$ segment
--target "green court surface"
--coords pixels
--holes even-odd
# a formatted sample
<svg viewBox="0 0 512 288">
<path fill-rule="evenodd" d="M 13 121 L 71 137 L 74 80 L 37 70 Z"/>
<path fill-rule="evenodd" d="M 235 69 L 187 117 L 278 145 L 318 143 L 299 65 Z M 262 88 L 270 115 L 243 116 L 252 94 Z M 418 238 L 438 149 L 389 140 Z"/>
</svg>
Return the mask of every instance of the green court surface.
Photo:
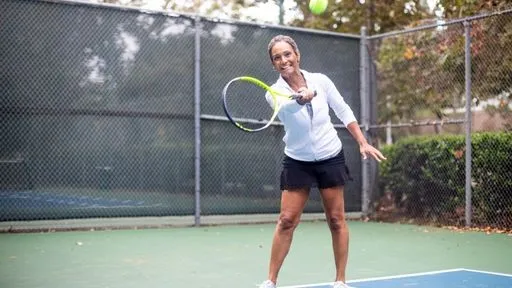
<svg viewBox="0 0 512 288">
<path fill-rule="evenodd" d="M 133 230 L 89 231 L 38 233 L 0 234 L 0 287 L 11 288 L 85 288 L 130 288 L 231 287 L 255 287 L 266 278 L 269 253 L 274 224 L 241 225 Z M 464 232 L 421 226 L 350 221 L 350 252 L 347 276 L 351 280 L 460 268 L 490 271 L 512 274 L 512 236 L 505 234 L 488 234 L 481 232 Z M 303 222 L 297 229 L 291 250 L 280 275 L 279 286 L 301 285 L 333 281 L 334 270 L 329 231 L 325 222 Z"/>
</svg>

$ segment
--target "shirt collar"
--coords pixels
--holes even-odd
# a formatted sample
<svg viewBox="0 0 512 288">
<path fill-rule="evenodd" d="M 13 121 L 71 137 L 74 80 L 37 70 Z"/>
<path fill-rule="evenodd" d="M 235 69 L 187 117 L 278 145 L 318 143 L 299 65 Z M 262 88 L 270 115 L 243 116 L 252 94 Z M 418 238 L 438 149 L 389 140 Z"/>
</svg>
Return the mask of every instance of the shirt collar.
<svg viewBox="0 0 512 288">
<path fill-rule="evenodd" d="M 286 88 L 291 91 L 292 91 L 291 87 L 288 84 L 280 74 L 279 77 L 277 81 L 278 86 L 285 88 Z M 309 75 L 310 73 L 308 71 L 300 69 L 300 71 L 303 75 L 305 79 L 306 83 L 308 86 L 310 85 L 309 80 Z"/>
</svg>

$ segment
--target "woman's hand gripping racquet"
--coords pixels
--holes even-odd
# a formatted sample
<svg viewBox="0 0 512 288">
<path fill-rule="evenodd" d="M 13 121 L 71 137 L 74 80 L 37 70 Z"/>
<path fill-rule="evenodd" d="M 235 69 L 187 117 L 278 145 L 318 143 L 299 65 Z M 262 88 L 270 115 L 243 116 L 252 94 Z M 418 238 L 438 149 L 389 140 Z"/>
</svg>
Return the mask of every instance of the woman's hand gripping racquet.
<svg viewBox="0 0 512 288">
<path fill-rule="evenodd" d="M 245 76 L 241 76 L 233 79 L 226 84 L 222 92 L 224 112 L 229 120 L 238 128 L 246 132 L 256 132 L 261 131 L 269 127 L 275 120 L 282 105 L 287 101 L 294 100 L 303 97 L 299 94 L 290 94 L 282 93 L 273 89 L 268 85 L 261 81 L 253 77 Z M 273 101 L 267 101 L 266 96 L 266 91 Z"/>
</svg>

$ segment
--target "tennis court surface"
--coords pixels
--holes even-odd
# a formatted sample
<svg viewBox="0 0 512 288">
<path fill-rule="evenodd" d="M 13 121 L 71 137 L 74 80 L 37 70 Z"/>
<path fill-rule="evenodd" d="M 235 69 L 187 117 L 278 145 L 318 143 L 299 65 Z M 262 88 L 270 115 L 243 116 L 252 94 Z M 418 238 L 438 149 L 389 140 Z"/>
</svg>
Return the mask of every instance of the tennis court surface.
<svg viewBox="0 0 512 288">
<path fill-rule="evenodd" d="M 264 224 L 138 229 L 79 231 L 69 231 L 42 233 L 0 233 L 0 288 L 6 288 L 187 288 L 256 288 L 266 277 L 271 242 L 275 225 Z M 512 288 L 512 234 L 505 234 L 455 230 L 413 225 L 349 221 L 350 237 L 350 248 L 347 278 L 350 285 L 356 288 L 400 288 L 404 287 L 423 288 L 427 287 L 454 288 Z M 295 233 L 292 247 L 280 273 L 278 288 L 293 287 L 329 288 L 333 280 L 334 270 L 331 239 L 325 221 L 301 222 Z M 5 225 L 14 224 L 3 221 L 0 230 L 7 231 Z"/>
</svg>

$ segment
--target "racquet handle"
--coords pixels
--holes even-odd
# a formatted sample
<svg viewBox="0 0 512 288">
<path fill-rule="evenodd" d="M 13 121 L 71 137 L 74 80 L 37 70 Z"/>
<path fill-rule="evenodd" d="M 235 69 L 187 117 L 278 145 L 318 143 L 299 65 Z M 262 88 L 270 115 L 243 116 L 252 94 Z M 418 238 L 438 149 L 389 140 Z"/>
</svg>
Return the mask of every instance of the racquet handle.
<svg viewBox="0 0 512 288">
<path fill-rule="evenodd" d="M 292 98 L 290 99 L 296 100 L 302 98 L 302 95 L 298 94 L 294 94 L 290 96 Z M 317 92 L 318 91 L 314 90 L 314 96 L 312 97 L 316 97 L 317 96 Z"/>
</svg>

